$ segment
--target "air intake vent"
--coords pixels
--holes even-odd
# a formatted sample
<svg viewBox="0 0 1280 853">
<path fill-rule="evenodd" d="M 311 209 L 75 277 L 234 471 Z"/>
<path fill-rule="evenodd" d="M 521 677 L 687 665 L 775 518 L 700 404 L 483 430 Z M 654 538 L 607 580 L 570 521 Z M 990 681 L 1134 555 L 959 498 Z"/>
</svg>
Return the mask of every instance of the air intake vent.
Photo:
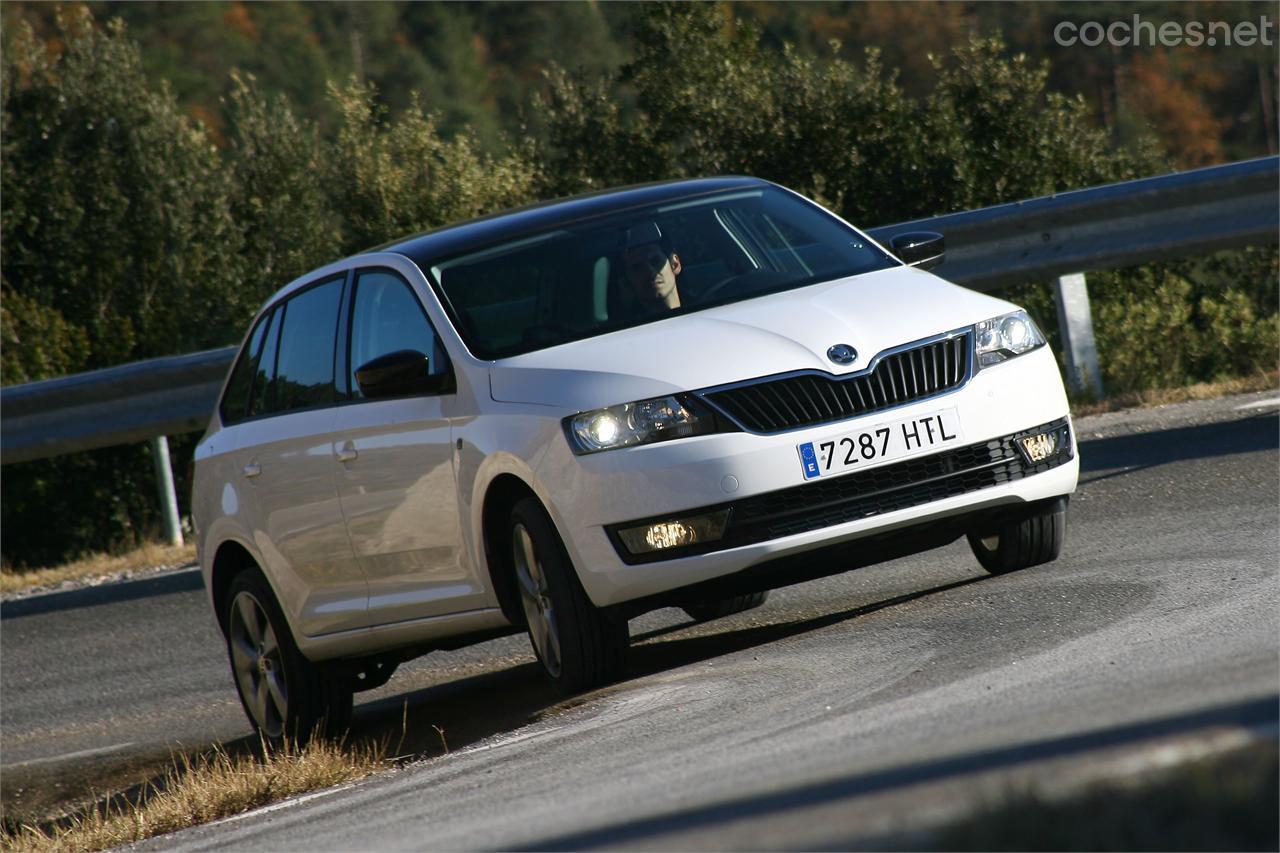
<svg viewBox="0 0 1280 853">
<path fill-rule="evenodd" d="M 770 433 L 849 418 L 914 402 L 963 385 L 968 377 L 970 332 L 880 357 L 873 371 L 846 378 L 809 374 L 760 381 L 723 390 L 707 392 L 703 396 L 747 429 L 755 432 Z"/>
</svg>

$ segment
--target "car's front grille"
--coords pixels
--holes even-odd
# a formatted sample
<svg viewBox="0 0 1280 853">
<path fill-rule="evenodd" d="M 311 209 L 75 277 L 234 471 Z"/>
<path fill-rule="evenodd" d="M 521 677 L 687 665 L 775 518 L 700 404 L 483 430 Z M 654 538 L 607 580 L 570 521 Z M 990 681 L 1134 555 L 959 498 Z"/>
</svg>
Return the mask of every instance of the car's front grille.
<svg viewBox="0 0 1280 853">
<path fill-rule="evenodd" d="M 1071 460 L 1072 456 L 1067 418 L 995 439 L 836 477 L 822 478 L 781 490 L 760 494 L 730 504 L 694 509 L 672 515 L 694 516 L 729 507 L 731 511 L 723 539 L 678 550 L 682 553 L 629 554 L 613 530 L 645 523 L 637 521 L 609 527 L 610 536 L 623 560 L 630 563 L 670 558 L 751 544 L 908 508 L 1010 482 L 1049 470 Z M 1023 437 L 1056 431 L 1060 450 L 1040 463 L 1031 464 L 1015 444 Z"/>
<path fill-rule="evenodd" d="M 963 385 L 968 376 L 971 333 L 967 332 L 880 357 L 871 371 L 848 377 L 813 374 L 795 375 L 758 381 L 729 388 L 704 392 L 702 396 L 749 431 L 771 433 L 849 418 L 914 402 Z"/>
</svg>

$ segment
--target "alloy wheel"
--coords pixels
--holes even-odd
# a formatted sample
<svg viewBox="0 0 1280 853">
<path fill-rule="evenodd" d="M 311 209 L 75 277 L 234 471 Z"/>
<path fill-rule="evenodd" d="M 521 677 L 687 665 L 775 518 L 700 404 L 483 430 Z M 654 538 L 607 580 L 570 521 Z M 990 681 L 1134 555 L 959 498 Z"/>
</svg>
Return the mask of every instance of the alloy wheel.
<svg viewBox="0 0 1280 853">
<path fill-rule="evenodd" d="M 513 526 L 512 537 L 514 565 L 524 611 L 531 639 L 539 658 L 550 675 L 554 678 L 560 676 L 561 666 L 560 641 L 557 619 L 545 573 L 539 559 L 531 536 L 523 524 L 518 523 Z"/>
<path fill-rule="evenodd" d="M 274 630 L 260 602 L 249 592 L 241 590 L 232 603 L 228 639 L 237 685 L 256 723 L 268 738 L 277 738 L 282 735 L 288 712 L 288 692 L 281 649 Z"/>
</svg>

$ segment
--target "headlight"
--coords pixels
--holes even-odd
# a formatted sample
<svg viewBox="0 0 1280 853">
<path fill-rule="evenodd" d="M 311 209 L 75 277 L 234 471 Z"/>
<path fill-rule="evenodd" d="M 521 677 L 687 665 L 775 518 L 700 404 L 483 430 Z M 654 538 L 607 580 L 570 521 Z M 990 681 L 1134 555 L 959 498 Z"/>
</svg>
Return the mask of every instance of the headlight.
<svg viewBox="0 0 1280 853">
<path fill-rule="evenodd" d="M 574 452 L 579 455 L 612 449 L 663 441 L 719 431 L 721 427 L 714 414 L 690 395 L 682 394 L 623 404 L 577 414 L 564 419 L 565 431 Z"/>
<path fill-rule="evenodd" d="M 976 357 L 978 369 L 994 365 L 1033 350 L 1045 344 L 1045 339 L 1033 321 L 1023 309 L 976 324 Z"/>
</svg>

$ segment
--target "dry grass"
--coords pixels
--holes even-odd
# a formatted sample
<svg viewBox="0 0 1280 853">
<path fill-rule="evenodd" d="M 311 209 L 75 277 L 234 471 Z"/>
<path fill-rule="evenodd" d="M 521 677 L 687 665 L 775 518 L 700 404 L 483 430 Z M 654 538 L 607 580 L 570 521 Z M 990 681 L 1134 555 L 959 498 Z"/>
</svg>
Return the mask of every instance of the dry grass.
<svg viewBox="0 0 1280 853">
<path fill-rule="evenodd" d="M 5 566 L 0 573 L 0 594 L 10 594 L 38 588 L 53 588 L 70 581 L 101 578 L 106 579 L 146 569 L 187 565 L 196 561 L 195 545 L 173 546 L 151 543 L 129 552 L 120 555 L 94 554 L 61 566 L 16 571 Z"/>
<path fill-rule="evenodd" d="M 1172 388 L 1155 389 L 1111 396 L 1101 400 L 1072 400 L 1072 414 L 1076 417 L 1133 408 L 1137 408 L 1200 400 L 1214 399 L 1233 394 L 1273 390 L 1280 390 L 1280 372 L 1270 371 L 1213 382 L 1200 383 Z"/>
<path fill-rule="evenodd" d="M 290 747 L 261 758 L 250 755 L 232 756 L 221 747 L 204 756 L 179 756 L 161 781 L 148 787 L 134 803 L 108 804 L 46 826 L 25 825 L 0 837 L 0 849 L 17 853 L 83 853 L 108 849 L 226 817 L 306 792 L 365 777 L 387 767 L 386 748 L 381 746 L 346 747 L 332 742 L 315 741 L 303 748 Z"/>
</svg>

